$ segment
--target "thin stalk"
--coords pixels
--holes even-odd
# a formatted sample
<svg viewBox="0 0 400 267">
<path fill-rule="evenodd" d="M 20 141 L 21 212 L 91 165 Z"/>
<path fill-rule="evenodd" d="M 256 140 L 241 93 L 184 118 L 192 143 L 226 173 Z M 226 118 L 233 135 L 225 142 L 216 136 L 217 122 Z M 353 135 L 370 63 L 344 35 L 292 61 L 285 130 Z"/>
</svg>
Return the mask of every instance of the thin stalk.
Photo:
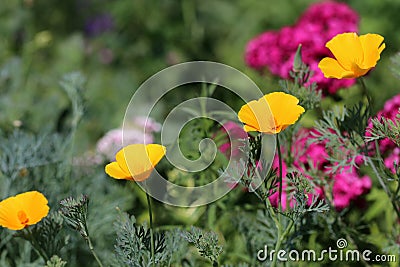
<svg viewBox="0 0 400 267">
<path fill-rule="evenodd" d="M 103 265 L 101 261 L 98 257 L 95 251 L 89 236 L 88 236 L 84 239 L 86 239 L 87 243 L 92 254 L 96 260 L 99 266 L 102 267 L 103 267 Z"/>
<path fill-rule="evenodd" d="M 264 203 L 266 208 L 270 214 L 272 219 L 273 219 L 273 220 L 278 231 L 278 234 L 281 230 L 281 227 L 279 221 L 278 222 L 276 214 L 275 212 L 268 198 L 267 198 Z"/>
<path fill-rule="evenodd" d="M 361 85 L 362 93 L 365 97 L 366 96 L 369 107 L 373 106 L 372 105 L 372 99 L 369 94 L 364 80 L 361 76 L 359 79 L 358 79 Z"/>
<path fill-rule="evenodd" d="M 279 137 L 277 133 L 276 136 L 276 144 L 278 153 L 279 167 L 279 199 L 278 197 L 279 203 L 279 210 L 282 211 L 282 206 L 281 202 L 282 194 L 282 185 L 283 181 L 282 172 L 282 158 L 280 146 Z"/>
<path fill-rule="evenodd" d="M 278 232 L 278 239 L 274 249 L 275 249 L 275 251 L 272 262 L 271 267 L 275 267 L 277 263 L 277 259 L 278 251 L 280 250 L 282 243 L 290 232 L 294 224 L 294 221 L 292 220 L 291 219 L 283 234 L 281 228 L 280 229 Z"/>
<path fill-rule="evenodd" d="M 149 195 L 146 191 L 146 194 L 148 205 L 149 218 L 150 228 L 151 247 L 151 251 L 152 265 L 154 267 L 155 265 L 155 248 L 153 230 L 153 222 L 152 215 L 151 200 Z"/>
</svg>

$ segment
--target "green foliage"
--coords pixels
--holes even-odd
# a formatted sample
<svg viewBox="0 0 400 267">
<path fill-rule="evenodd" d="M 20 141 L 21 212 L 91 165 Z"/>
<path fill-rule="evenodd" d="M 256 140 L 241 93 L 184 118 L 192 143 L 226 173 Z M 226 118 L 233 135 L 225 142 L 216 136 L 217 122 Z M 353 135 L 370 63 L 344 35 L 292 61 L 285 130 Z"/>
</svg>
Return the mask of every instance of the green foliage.
<svg viewBox="0 0 400 267">
<path fill-rule="evenodd" d="M 323 200 L 318 199 L 318 196 L 311 194 L 312 201 L 308 205 L 309 195 L 312 191 L 312 187 L 309 180 L 300 173 L 298 172 L 287 173 L 287 177 L 289 182 L 289 186 L 294 192 L 293 194 L 294 204 L 293 208 L 287 213 L 287 216 L 291 218 L 294 222 L 300 219 L 308 212 L 322 213 L 330 210 L 329 205 Z"/>
<path fill-rule="evenodd" d="M 55 255 L 56 256 L 52 256 L 46 263 L 45 267 L 62 267 L 66 266 L 67 262 L 63 261 L 62 259 Z"/>
<path fill-rule="evenodd" d="M 218 266 L 218 258 L 222 251 L 222 247 L 218 243 L 218 237 L 215 232 L 210 231 L 208 232 L 192 226 L 190 230 L 182 233 L 183 237 L 190 243 L 194 245 L 198 250 L 201 256 L 206 258 L 210 260 L 214 266 Z"/>
<path fill-rule="evenodd" d="M 156 72 L 173 64 L 200 59 L 225 63 L 242 71 L 255 81 L 264 92 L 277 89 L 295 95 L 308 112 L 300 122 L 312 127 L 315 120 L 318 133 L 314 139 L 327 145 L 333 175 L 344 166 L 355 166 L 354 157 L 365 152 L 365 128 L 369 117 L 366 106 L 360 103 L 358 86 L 339 91 L 338 95 L 321 97 L 314 84 L 309 84 L 310 69 L 298 60 L 291 74 L 291 80 L 280 82 L 269 74 L 263 75 L 246 67 L 242 54 L 247 42 L 257 34 L 292 24 L 312 0 L 290 1 L 166 1 L 27 1 L 4 1 L 0 6 L 0 94 L 0 199 L 29 190 L 39 190 L 48 198 L 51 214 L 36 225 L 20 232 L 0 228 L 0 267 L 29 266 L 98 266 L 90 253 L 94 246 L 106 266 L 141 266 L 151 264 L 149 248 L 149 230 L 145 223 L 147 212 L 143 192 L 131 183 L 112 180 L 104 174 L 104 162 L 96 162 L 87 156 L 86 151 L 93 152 L 96 142 L 105 132 L 120 125 L 129 99 L 142 82 Z M 156 260 L 159 266 L 209 266 L 208 259 L 199 259 L 187 244 L 187 236 L 201 244 L 204 256 L 210 255 L 225 266 L 258 266 L 255 253 L 266 245 L 273 248 L 286 229 L 290 230 L 282 241 L 282 248 L 321 249 L 335 245 L 336 239 L 344 236 L 353 248 L 372 249 L 378 252 L 399 253 L 399 226 L 394 208 L 399 206 L 399 166 L 395 165 L 395 174 L 387 169 L 380 154 L 371 156 L 368 165 L 360 168 L 360 173 L 372 177 L 373 187 L 360 208 L 354 204 L 339 212 L 316 198 L 308 205 L 309 179 L 292 171 L 294 160 L 290 149 L 300 124 L 287 128 L 280 136 L 289 173 L 288 194 L 295 205 L 282 212 L 265 201 L 276 191 L 277 170 L 269 170 L 270 162 L 260 161 L 259 137 L 250 137 L 251 159 L 238 161 L 224 178 L 230 183 L 239 180 L 248 192 L 239 186 L 211 206 L 189 209 L 176 209 L 157 203 L 155 208 Z M 398 81 L 387 73 L 390 68 L 399 79 L 400 71 L 400 53 L 387 60 L 400 46 L 397 11 L 400 4 L 395 1 L 349 0 L 349 4 L 360 13 L 360 32 L 375 32 L 383 35 L 387 45 L 376 68 L 367 75 L 374 103 L 369 107 L 371 114 L 381 108 L 385 100 L 398 92 Z M 203 138 L 213 138 L 219 146 L 217 125 L 209 119 L 198 119 L 186 125 L 178 139 L 185 155 L 193 160 L 200 156 L 198 145 Z M 162 99 L 161 108 L 151 115 L 161 122 L 167 112 L 182 101 L 194 96 L 217 97 L 237 110 L 244 103 L 216 88 L 185 88 Z M 218 152 L 214 163 L 206 171 L 194 174 L 181 172 L 163 163 L 156 167 L 171 181 L 180 185 L 199 186 L 214 180 L 227 163 L 225 156 Z M 398 118 L 394 121 L 372 119 L 371 136 L 366 137 L 368 142 L 388 137 L 398 146 L 400 129 Z M 88 35 L 86 27 L 96 16 L 105 14 L 113 17 L 113 28 L 98 35 Z M 328 199 L 333 181 L 309 163 L 306 175 L 312 178 L 312 183 L 325 186 Z M 61 199 L 83 194 L 90 196 L 90 210 L 84 197 L 64 200 L 61 205 L 67 217 L 62 220 L 56 211 Z M 87 241 L 64 226 L 63 221 L 70 225 L 83 236 L 92 239 L 92 248 L 87 249 Z M 137 217 L 118 215 L 117 207 Z M 200 227 L 188 232 L 180 230 L 192 224 Z M 27 238 L 36 237 L 36 244 L 15 236 Z M 252 187 L 264 178 L 263 183 L 254 191 Z M 213 229 L 214 234 L 199 229 Z M 110 227 L 118 217 L 114 230 Z M 342 263 L 322 263 L 337 266 Z"/>
<path fill-rule="evenodd" d="M 77 231 L 78 231 L 83 238 L 88 239 L 89 235 L 87 228 L 87 216 L 89 200 L 86 195 L 81 195 L 79 198 L 75 199 L 73 197 L 69 197 L 60 201 L 60 212 L 64 218 L 68 226 Z"/>
<path fill-rule="evenodd" d="M 400 146 L 400 113 L 398 113 L 395 120 L 388 119 L 384 117 L 380 118 L 371 118 L 372 128 L 367 130 L 370 134 L 370 136 L 366 136 L 365 138 L 367 142 L 369 142 L 386 138 L 388 138 L 392 141 L 398 146 Z"/>
<path fill-rule="evenodd" d="M 343 111 L 344 116 L 342 120 L 337 120 L 338 127 L 343 134 L 348 136 L 349 141 L 351 142 L 354 147 L 362 148 L 365 144 L 364 138 L 369 119 L 371 114 L 369 106 L 360 102 L 352 107 L 348 108 Z"/>
<path fill-rule="evenodd" d="M 62 235 L 62 228 L 63 220 L 60 214 L 56 212 L 52 212 L 39 223 L 23 231 L 17 232 L 16 237 L 20 237 L 30 242 L 39 254 L 45 258 L 45 260 L 49 260 L 53 256 L 57 256 L 62 248 L 68 243 L 68 238 Z"/>
<path fill-rule="evenodd" d="M 150 250 L 150 230 L 146 224 L 139 225 L 133 215 L 131 216 L 125 213 L 121 213 L 117 222 L 114 223 L 117 235 L 115 247 L 115 256 L 118 262 L 124 266 L 151 266 L 152 260 Z M 154 263 L 158 266 L 170 266 L 173 264 L 180 264 L 183 262 L 187 249 L 187 243 L 182 237 L 181 231 L 177 229 L 164 232 L 155 232 L 155 256 Z"/>
<path fill-rule="evenodd" d="M 136 226 L 136 220 L 134 216 L 129 217 L 126 213 L 120 216 L 120 220 L 113 225 L 116 227 L 117 238 L 115 247 L 116 257 L 118 261 L 127 266 L 150 266 L 152 261 L 150 251 L 150 232 L 148 228 L 144 226 Z M 153 260 L 156 262 L 156 259 Z"/>
<path fill-rule="evenodd" d="M 316 83 L 310 83 L 309 79 L 313 74 L 309 66 L 302 62 L 301 53 L 301 45 L 299 45 L 295 58 L 293 68 L 290 72 L 290 76 L 294 81 L 284 80 L 280 80 L 280 86 L 284 92 L 296 96 L 299 100 L 299 104 L 307 110 L 310 110 L 319 107 L 321 101 L 322 95 L 321 91 L 317 87 Z"/>
<path fill-rule="evenodd" d="M 329 171 L 331 173 L 336 173 L 347 166 L 356 166 L 356 156 L 361 154 L 363 147 L 360 147 L 360 141 L 356 139 L 358 132 L 352 128 L 356 126 L 359 131 L 359 126 L 366 122 L 359 123 L 352 125 L 349 122 L 354 120 L 354 112 L 357 112 L 358 108 L 351 109 L 350 111 L 344 107 L 340 109 L 336 107 L 332 110 L 324 111 L 321 119 L 315 123 L 315 129 L 318 133 L 313 133 L 313 139 L 317 142 L 324 143 L 329 153 L 329 161 L 336 163 Z M 350 130 L 351 133 L 343 132 L 342 129 Z M 360 126 L 365 128 L 367 126 Z"/>
<path fill-rule="evenodd" d="M 261 249 L 266 245 L 269 247 L 273 247 L 277 238 L 277 232 L 273 221 L 271 217 L 270 213 L 264 210 L 258 210 L 254 213 L 244 212 L 240 212 L 234 216 L 234 223 L 238 230 L 242 236 L 242 240 L 245 242 L 248 254 L 249 254 L 252 264 L 254 264 L 257 257 L 257 252 Z"/>
<path fill-rule="evenodd" d="M 42 133 L 37 135 L 16 129 L 12 133 L 8 134 L 3 133 L 0 137 L 0 170 L 2 175 L 10 177 L 10 179 L 15 179 L 15 177 L 19 175 L 21 171 L 37 167 L 58 163 L 64 160 L 65 150 L 64 144 L 65 141 L 60 134 L 54 133 Z"/>
</svg>

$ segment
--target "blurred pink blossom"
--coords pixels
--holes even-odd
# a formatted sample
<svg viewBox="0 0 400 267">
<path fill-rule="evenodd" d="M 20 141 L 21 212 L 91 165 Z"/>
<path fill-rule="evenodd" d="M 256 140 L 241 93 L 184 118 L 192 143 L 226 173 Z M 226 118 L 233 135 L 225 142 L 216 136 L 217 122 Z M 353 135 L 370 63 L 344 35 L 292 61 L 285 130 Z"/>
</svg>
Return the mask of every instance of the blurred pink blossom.
<svg viewBox="0 0 400 267">
<path fill-rule="evenodd" d="M 127 126 L 123 128 L 112 129 L 106 133 L 103 137 L 98 140 L 96 147 L 97 152 L 103 155 L 109 160 L 114 160 L 116 154 L 121 148 L 122 150 L 123 145 L 141 143 L 148 144 L 153 142 L 153 133 L 161 131 L 161 125 L 152 119 L 144 117 L 135 117 L 132 123 Z"/>
</svg>

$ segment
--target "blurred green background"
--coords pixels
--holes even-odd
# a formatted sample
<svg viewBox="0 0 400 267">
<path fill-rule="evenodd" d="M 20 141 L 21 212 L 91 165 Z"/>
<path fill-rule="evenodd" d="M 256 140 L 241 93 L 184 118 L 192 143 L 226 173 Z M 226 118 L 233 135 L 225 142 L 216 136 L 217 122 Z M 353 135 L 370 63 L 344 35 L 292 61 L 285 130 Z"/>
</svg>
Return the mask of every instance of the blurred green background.
<svg viewBox="0 0 400 267">
<path fill-rule="evenodd" d="M 177 63 L 196 60 L 209 60 L 227 64 L 246 73 L 264 90 L 276 90 L 277 79 L 270 76 L 261 76 L 244 64 L 244 49 L 247 41 L 266 30 L 278 29 L 295 23 L 299 16 L 313 1 L 305 0 L 259 1 L 255 0 L 237 1 L 220 1 L 204 0 L 200 1 L 126 0 L 113 1 L 101 0 L 46 1 L 24 0 L 11 0 L 0 3 L 0 91 L 2 96 L 0 100 L 0 128 L 11 131 L 14 121 L 19 120 L 25 128 L 35 131 L 45 128 L 51 130 L 57 129 L 68 111 L 68 99 L 59 88 L 58 82 L 64 73 L 78 70 L 87 77 L 85 92 L 87 108 L 84 120 L 79 129 L 78 136 L 80 152 L 92 147 L 96 140 L 108 130 L 120 126 L 129 100 L 141 83 L 160 70 Z M 385 37 L 386 48 L 376 70 L 369 75 L 367 83 L 375 101 L 374 111 L 380 109 L 386 99 L 397 93 L 399 89 L 390 69 L 390 57 L 400 48 L 400 16 L 400 2 L 392 0 L 376 1 L 372 0 L 360 1 L 352 0 L 347 3 L 360 14 L 360 33 L 379 33 Z M 351 101 L 354 90 L 338 93 Z"/>
<path fill-rule="evenodd" d="M 11 0 L 0 3 L 0 128 L 6 137 L 17 126 L 30 132 L 52 131 L 63 132 L 71 114 L 69 99 L 58 83 L 65 73 L 79 71 L 86 77 L 87 81 L 84 91 L 86 110 L 75 139 L 75 154 L 80 155 L 94 147 L 97 140 L 109 130 L 121 126 L 126 108 L 136 89 L 147 79 L 157 72 L 177 63 L 196 60 L 206 60 L 224 63 L 240 70 L 254 80 L 264 92 L 278 89 L 278 78 L 267 75 L 261 76 L 244 64 L 244 50 L 248 41 L 264 31 L 275 30 L 295 23 L 302 12 L 314 1 L 306 0 L 257 1 L 201 0 L 196 1 L 174 0 L 74 0 L 68 1 Z M 48 176 L 36 175 L 55 185 L 46 188 L 54 207 L 62 197 L 86 193 L 93 197 L 91 214 L 96 244 L 106 259 L 115 238 L 109 227 L 115 219 L 115 206 L 135 214 L 139 221 L 147 220 L 145 194 L 134 185 L 110 179 L 104 173 L 103 166 L 97 166 L 96 174 L 86 173 L 69 180 L 62 176 L 54 180 L 52 171 Z M 353 0 L 346 2 L 360 15 L 360 33 L 378 33 L 385 37 L 386 47 L 376 68 L 365 78 L 374 103 L 373 111 L 378 111 L 386 100 L 399 92 L 398 82 L 391 70 L 392 64 L 390 59 L 400 48 L 400 0 Z M 226 243 L 226 259 L 239 261 L 246 257 L 242 252 L 245 246 L 230 218 L 239 210 L 254 211 L 254 206 L 249 203 L 256 198 L 237 189 L 224 200 L 205 207 L 186 209 L 159 205 L 155 208 L 156 225 L 166 228 L 174 224 L 198 224 L 210 229 L 224 229 L 224 235 L 220 237 L 221 243 Z M 371 226 L 370 242 L 382 243 L 393 226 L 384 193 L 375 189 L 369 196 L 369 200 L 375 204 L 366 215 L 368 220 L 376 219 Z M 360 92 L 358 86 L 339 91 L 337 98 L 325 98 L 322 106 L 326 108 L 334 104 L 351 104 L 359 100 Z M 88 262 L 92 260 L 86 249 L 82 240 L 81 247 L 74 246 L 69 255 L 81 255 L 70 262 Z M 362 224 L 360 217 L 364 210 L 350 214 L 348 221 Z M 179 91 L 174 101 L 179 101 L 187 93 Z M 378 232 L 378 221 L 384 225 L 385 232 Z M 154 114 L 156 120 L 163 122 L 163 114 Z M 246 200 L 237 205 L 237 199 L 243 195 Z M 173 101 L 165 101 L 168 108 L 173 108 Z M 77 242 L 78 237 L 73 237 L 71 243 Z M 62 182 L 70 186 L 63 189 Z M 302 120 L 308 124 L 314 120 Z M 388 219 L 382 221 L 383 213 Z"/>
</svg>

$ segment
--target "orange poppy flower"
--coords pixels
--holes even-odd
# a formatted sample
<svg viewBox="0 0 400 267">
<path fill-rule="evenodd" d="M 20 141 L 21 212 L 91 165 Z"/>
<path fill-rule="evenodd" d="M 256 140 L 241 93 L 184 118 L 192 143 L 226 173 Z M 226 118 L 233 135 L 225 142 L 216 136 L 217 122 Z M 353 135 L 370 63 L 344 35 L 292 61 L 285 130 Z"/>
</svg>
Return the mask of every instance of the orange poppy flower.
<svg viewBox="0 0 400 267">
<path fill-rule="evenodd" d="M 39 222 L 42 218 L 46 217 L 49 211 L 48 201 L 44 195 L 39 192 L 35 191 L 31 191 L 15 195 L 17 196 L 10 197 L 0 202 L 0 225 L 9 229 L 14 230 L 20 230 L 30 225 L 33 225 Z"/>
<path fill-rule="evenodd" d="M 122 179 L 138 181 L 142 181 L 148 178 L 153 170 L 157 163 L 162 159 L 166 152 L 166 148 L 164 146 L 156 144 L 133 144 L 125 147 L 119 151 L 116 155 L 116 161 L 111 163 L 107 164 L 105 168 L 105 172 L 110 176 L 116 179 Z"/>
<path fill-rule="evenodd" d="M 318 66 L 321 70 L 326 78 L 335 78 L 339 79 L 346 78 L 356 78 L 364 75 L 372 68 L 376 66 L 377 62 L 380 58 L 381 53 L 385 47 L 385 43 L 383 43 L 384 38 L 377 34 L 367 34 L 359 36 L 355 33 L 344 33 L 337 35 L 329 41 L 327 42 L 326 47 L 331 51 L 335 58 L 326 57 L 321 60 Z"/>
<path fill-rule="evenodd" d="M 255 131 L 272 134 L 276 134 L 280 132 L 297 121 L 300 115 L 305 111 L 302 106 L 298 105 L 299 101 L 295 96 L 281 92 L 274 92 L 264 96 L 258 100 L 254 100 L 242 106 L 238 114 L 239 120 L 244 123 L 244 130 L 248 132 Z"/>
</svg>

